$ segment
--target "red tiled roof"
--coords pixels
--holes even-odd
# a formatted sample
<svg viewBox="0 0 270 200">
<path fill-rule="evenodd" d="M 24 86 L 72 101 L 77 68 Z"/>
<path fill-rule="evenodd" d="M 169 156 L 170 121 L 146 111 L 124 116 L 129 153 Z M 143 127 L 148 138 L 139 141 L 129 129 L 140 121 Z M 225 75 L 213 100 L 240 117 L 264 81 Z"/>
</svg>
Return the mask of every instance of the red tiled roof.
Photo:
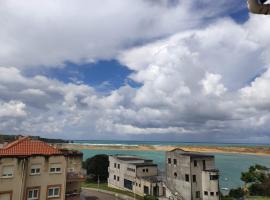
<svg viewBox="0 0 270 200">
<path fill-rule="evenodd" d="M 37 140 L 32 140 L 32 139 L 28 137 L 24 137 L 13 142 L 4 147 L 5 148 L 0 149 L 0 157 L 3 156 L 22 156 L 41 155 L 62 155 L 63 153 L 59 150 L 44 142 Z"/>
</svg>

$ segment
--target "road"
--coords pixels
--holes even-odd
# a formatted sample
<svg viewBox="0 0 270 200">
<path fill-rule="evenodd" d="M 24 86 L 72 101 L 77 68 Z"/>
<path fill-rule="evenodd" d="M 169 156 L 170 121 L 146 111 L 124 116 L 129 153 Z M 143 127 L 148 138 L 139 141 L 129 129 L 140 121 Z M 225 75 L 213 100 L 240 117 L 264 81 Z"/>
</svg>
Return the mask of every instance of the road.
<svg viewBox="0 0 270 200">
<path fill-rule="evenodd" d="M 121 200 L 113 195 L 107 194 L 100 192 L 92 190 L 83 190 L 81 194 L 81 200 Z"/>
</svg>

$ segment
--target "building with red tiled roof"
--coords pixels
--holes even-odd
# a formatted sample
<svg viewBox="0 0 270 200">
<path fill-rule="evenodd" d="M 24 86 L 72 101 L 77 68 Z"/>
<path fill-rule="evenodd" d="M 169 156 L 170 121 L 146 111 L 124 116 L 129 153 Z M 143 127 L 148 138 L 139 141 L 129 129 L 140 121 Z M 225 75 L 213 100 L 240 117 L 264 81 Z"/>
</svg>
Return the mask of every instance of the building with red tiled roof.
<svg viewBox="0 0 270 200">
<path fill-rule="evenodd" d="M 4 199 L 7 200 L 24 200 L 33 199 L 44 200 L 53 198 L 55 200 L 63 200 L 70 196 L 75 196 L 80 194 L 80 183 L 85 179 L 81 172 L 82 157 L 82 153 L 77 151 L 60 149 L 44 142 L 27 137 L 23 137 L 0 148 L 0 200 Z"/>
</svg>

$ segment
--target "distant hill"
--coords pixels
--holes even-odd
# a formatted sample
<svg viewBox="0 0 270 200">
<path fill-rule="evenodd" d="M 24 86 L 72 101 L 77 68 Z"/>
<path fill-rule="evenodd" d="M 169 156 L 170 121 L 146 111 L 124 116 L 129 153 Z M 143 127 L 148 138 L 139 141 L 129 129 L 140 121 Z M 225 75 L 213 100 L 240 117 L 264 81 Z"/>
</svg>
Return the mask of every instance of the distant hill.
<svg viewBox="0 0 270 200">
<path fill-rule="evenodd" d="M 30 136 L 32 139 L 39 140 L 49 143 L 68 143 L 72 142 L 72 141 L 60 139 L 55 139 L 45 138 L 37 136 Z M 11 142 L 18 139 L 20 137 L 22 137 L 22 135 L 10 135 L 0 134 L 0 143 L 7 142 Z"/>
</svg>

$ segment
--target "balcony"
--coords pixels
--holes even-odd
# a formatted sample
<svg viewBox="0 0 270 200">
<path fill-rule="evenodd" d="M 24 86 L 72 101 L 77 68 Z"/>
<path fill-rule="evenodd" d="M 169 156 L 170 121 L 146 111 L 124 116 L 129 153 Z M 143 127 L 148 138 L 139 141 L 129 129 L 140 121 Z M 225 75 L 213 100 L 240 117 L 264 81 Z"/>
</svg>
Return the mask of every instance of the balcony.
<svg viewBox="0 0 270 200">
<path fill-rule="evenodd" d="M 85 175 L 83 173 L 79 172 L 68 172 L 67 175 L 67 182 L 83 182 L 85 179 Z"/>
</svg>

